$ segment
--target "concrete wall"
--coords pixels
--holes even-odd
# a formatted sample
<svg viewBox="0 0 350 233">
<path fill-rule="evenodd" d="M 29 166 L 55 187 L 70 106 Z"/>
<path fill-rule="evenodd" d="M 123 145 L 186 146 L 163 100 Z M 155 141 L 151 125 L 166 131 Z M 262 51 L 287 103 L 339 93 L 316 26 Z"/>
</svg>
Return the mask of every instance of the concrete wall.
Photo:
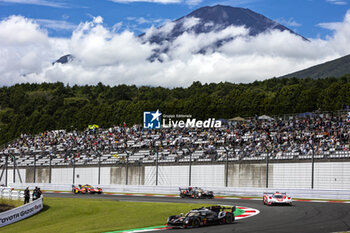
<svg viewBox="0 0 350 233">
<path fill-rule="evenodd" d="M 224 186 L 224 177 L 225 169 L 224 165 L 192 165 L 191 168 L 191 186 Z M 177 187 L 190 185 L 189 176 L 189 166 L 188 165 L 184 166 L 159 166 L 158 171 L 158 186 L 173 186 Z M 156 185 L 156 166 L 146 166 L 145 169 L 145 185 Z"/>
<path fill-rule="evenodd" d="M 315 185 L 315 188 L 320 189 L 350 189 L 350 162 L 334 163 L 328 162 L 324 162 L 326 163 L 316 163 L 315 166 L 315 177 L 314 181 Z"/>
<path fill-rule="evenodd" d="M 52 174 L 51 183 L 58 184 L 72 184 L 73 182 L 73 169 L 71 168 L 52 168 Z"/>
<path fill-rule="evenodd" d="M 307 189 L 311 188 L 311 162 L 306 163 L 269 163 L 269 188 L 275 189 L 292 188 Z M 315 162 L 314 185 L 315 189 L 350 189 L 350 162 Z M 266 188 L 266 165 L 263 163 L 230 163 L 228 169 L 228 186 L 240 188 Z M 214 164 L 212 165 L 192 165 L 191 170 L 191 186 L 217 187 L 225 187 L 225 164 Z M 163 165 L 158 167 L 158 186 L 167 186 L 176 187 L 189 185 L 189 167 L 187 163 L 186 165 L 170 166 Z M 128 173 L 128 185 L 137 185 L 156 186 L 156 166 L 129 166 Z M 120 167 L 101 167 L 100 185 L 126 185 L 126 166 Z M 77 167 L 75 171 L 75 184 L 98 184 L 98 167 Z M 72 184 L 73 180 L 73 167 L 52 168 L 52 184 Z M 49 168 L 37 167 L 36 178 L 36 183 L 49 183 Z M 20 170 L 23 182 L 29 183 L 33 183 L 33 166 Z M 8 184 L 13 182 L 12 173 L 12 169 L 8 169 Z M 5 174 L 0 183 L 4 183 Z M 19 182 L 18 176 L 15 183 Z"/>
<path fill-rule="evenodd" d="M 145 183 L 145 167 L 143 166 L 129 166 L 128 169 L 128 185 L 144 185 Z M 126 183 L 126 167 L 122 166 L 124 167 L 111 167 L 110 170 L 110 184 L 116 184 L 125 185 Z"/>
<path fill-rule="evenodd" d="M 262 187 L 266 187 L 266 165 L 264 164 L 231 164 L 229 165 L 228 176 L 228 186 L 231 187 L 254 187 L 258 188 Z M 270 163 L 269 170 L 269 176 L 273 176 L 273 169 Z"/>
<path fill-rule="evenodd" d="M 271 168 L 269 172 L 272 170 L 272 174 L 269 173 L 269 187 L 272 188 L 311 188 L 311 163 L 273 163 L 275 164 L 270 164 Z"/>
<path fill-rule="evenodd" d="M 48 183 L 49 181 L 49 168 L 39 167 L 36 168 L 35 180 L 36 182 L 41 183 Z M 34 181 L 34 169 L 33 167 L 29 167 L 25 169 L 26 171 L 26 180 L 25 178 L 26 183 L 33 183 Z"/>
<path fill-rule="evenodd" d="M 13 181 L 13 169 L 8 168 L 8 175 L 7 180 L 8 178 L 8 183 L 12 183 Z M 26 182 L 26 169 L 19 169 L 20 177 L 21 175 L 22 182 Z M 6 172 L 4 171 L 3 175 L 0 181 L 0 184 L 4 184 L 6 179 Z M 17 171 L 16 169 L 15 174 L 15 182 L 18 183 L 20 182 Z M 0 176 L 3 170 L 1 168 L 0 171 Z"/>
<path fill-rule="evenodd" d="M 225 184 L 225 166 L 223 165 L 194 165 L 196 166 L 192 166 L 191 185 L 194 186 L 200 186 L 206 187 L 210 186 L 219 187 L 223 187 Z"/>
<path fill-rule="evenodd" d="M 184 186 L 188 185 L 189 179 L 188 180 L 189 174 L 189 167 L 187 166 L 159 166 L 158 171 L 158 185 L 161 186 Z M 145 185 L 156 185 L 156 167 L 154 166 L 147 166 L 145 169 Z"/>
</svg>

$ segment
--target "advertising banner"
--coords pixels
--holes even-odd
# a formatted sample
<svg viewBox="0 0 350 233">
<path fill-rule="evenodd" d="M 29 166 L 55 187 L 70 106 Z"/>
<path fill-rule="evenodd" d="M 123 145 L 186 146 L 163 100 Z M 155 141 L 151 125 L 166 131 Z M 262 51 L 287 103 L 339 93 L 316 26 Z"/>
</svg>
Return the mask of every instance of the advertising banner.
<svg viewBox="0 0 350 233">
<path fill-rule="evenodd" d="M 42 197 L 32 202 L 16 208 L 14 209 L 9 210 L 5 212 L 0 213 L 0 227 L 6 226 L 7 225 L 21 220 L 31 216 L 39 212 L 43 209 L 43 199 Z"/>
</svg>

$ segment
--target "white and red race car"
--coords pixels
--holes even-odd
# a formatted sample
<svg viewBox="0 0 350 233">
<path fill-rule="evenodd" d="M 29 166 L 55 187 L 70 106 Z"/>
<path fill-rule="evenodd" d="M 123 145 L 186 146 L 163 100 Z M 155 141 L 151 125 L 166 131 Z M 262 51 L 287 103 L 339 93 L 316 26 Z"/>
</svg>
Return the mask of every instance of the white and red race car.
<svg viewBox="0 0 350 233">
<path fill-rule="evenodd" d="M 264 205 L 270 205 L 277 204 L 292 205 L 292 198 L 285 193 L 282 193 L 278 192 L 272 193 L 264 192 L 263 195 L 263 201 Z"/>
</svg>

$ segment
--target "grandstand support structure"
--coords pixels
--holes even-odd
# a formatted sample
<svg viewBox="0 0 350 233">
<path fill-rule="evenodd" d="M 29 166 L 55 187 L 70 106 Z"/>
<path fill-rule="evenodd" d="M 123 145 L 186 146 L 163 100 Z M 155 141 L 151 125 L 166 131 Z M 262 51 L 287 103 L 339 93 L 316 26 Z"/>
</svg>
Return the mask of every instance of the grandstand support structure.
<svg viewBox="0 0 350 233">
<path fill-rule="evenodd" d="M 158 186 L 158 171 L 159 173 L 158 169 L 159 167 L 157 166 L 159 166 L 158 162 L 159 156 L 159 151 L 157 147 L 156 154 L 156 186 Z"/>
<path fill-rule="evenodd" d="M 34 164 L 33 178 L 34 183 L 36 183 L 36 153 L 32 153 L 34 154 L 34 163 L 33 166 Z"/>
<path fill-rule="evenodd" d="M 269 178 L 269 155 L 270 155 L 268 151 L 267 150 L 266 161 L 266 188 L 270 187 L 269 186 L 269 182 L 268 184 Z"/>
<path fill-rule="evenodd" d="M 16 170 L 20 181 L 20 183 L 22 183 L 22 179 L 17 165 L 16 158 L 17 157 L 13 156 L 14 169 L 13 170 L 13 183 L 15 183 L 16 177 L 15 172 Z"/>
<path fill-rule="evenodd" d="M 98 185 L 100 185 L 101 181 L 100 183 L 101 179 L 101 154 L 98 150 L 97 154 L 98 152 L 98 159 L 99 157 L 98 166 Z"/>
<path fill-rule="evenodd" d="M 190 159 L 189 164 L 189 186 L 191 186 L 191 182 L 192 170 L 192 152 L 193 151 L 189 150 Z"/>
<path fill-rule="evenodd" d="M 52 153 L 49 153 L 49 183 L 51 183 L 52 179 Z"/>
<path fill-rule="evenodd" d="M 309 144 L 312 150 L 312 165 L 311 174 L 312 172 L 311 177 L 311 189 L 314 189 L 314 162 L 315 164 L 314 157 L 314 153 L 315 155 L 314 150 L 314 144 L 312 140 L 311 139 L 311 144 L 309 141 Z"/>
<path fill-rule="evenodd" d="M 228 187 L 228 161 L 229 151 L 225 145 L 224 148 L 226 152 L 225 167 L 225 187 Z M 234 147 L 233 148 L 234 150 Z"/>
<path fill-rule="evenodd" d="M 126 152 L 126 185 L 128 185 L 128 177 L 129 163 L 129 155 L 127 151 Z"/>
<path fill-rule="evenodd" d="M 72 179 L 73 182 L 73 186 L 75 183 L 75 157 L 74 155 L 72 160 L 73 172 L 73 181 Z"/>
<path fill-rule="evenodd" d="M 263 147 L 265 148 L 266 158 L 265 156 L 266 166 L 266 186 L 264 187 L 269 188 L 269 169 L 270 157 L 272 150 L 272 149 L 267 147 L 267 143 L 268 144 L 265 140 Z"/>
<path fill-rule="evenodd" d="M 2 174 L 1 172 L 0 180 L 2 180 L 3 175 L 6 170 L 5 179 L 5 186 L 7 186 L 8 182 L 8 153 L 5 158 L 5 163 L 3 167 Z"/>
<path fill-rule="evenodd" d="M 5 186 L 9 185 L 8 184 L 8 160 L 9 156 L 12 156 L 13 162 L 13 183 L 17 182 L 16 181 L 16 170 L 18 175 L 20 183 L 23 183 L 22 180 L 18 167 L 16 161 L 16 157 L 7 153 L 5 156 L 5 164 L 3 165 L 3 169 L 1 173 L 0 179 L 1 181 L 4 174 L 5 172 Z"/>
</svg>

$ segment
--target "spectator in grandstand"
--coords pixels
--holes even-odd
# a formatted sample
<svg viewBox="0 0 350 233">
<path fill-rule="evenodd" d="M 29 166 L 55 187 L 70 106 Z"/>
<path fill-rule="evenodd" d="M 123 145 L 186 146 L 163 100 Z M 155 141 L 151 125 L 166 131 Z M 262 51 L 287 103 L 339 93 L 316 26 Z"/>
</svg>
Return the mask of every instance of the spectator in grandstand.
<svg viewBox="0 0 350 233">
<path fill-rule="evenodd" d="M 170 154 L 175 155 L 177 161 L 189 155 L 188 149 L 192 151 L 203 151 L 202 157 L 211 158 L 215 160 L 227 155 L 219 151 L 221 146 L 225 144 L 234 144 L 235 153 L 230 154 L 239 158 L 256 157 L 266 153 L 266 147 L 273 156 L 282 158 L 291 153 L 308 155 L 313 152 L 308 141 L 313 140 L 314 153 L 323 153 L 327 151 L 339 151 L 349 150 L 350 144 L 350 124 L 347 120 L 346 115 L 339 117 L 335 117 L 331 115 L 318 115 L 305 118 L 292 117 L 287 120 L 279 120 L 271 121 L 254 119 L 244 122 L 238 122 L 232 125 L 226 125 L 219 129 L 198 129 L 194 128 L 186 129 L 175 128 L 171 129 L 162 129 L 158 131 L 143 130 L 141 125 L 135 125 L 129 128 L 125 125 L 115 126 L 105 130 L 98 128 L 95 134 L 88 129 L 80 133 L 76 131 L 70 132 L 63 130 L 48 131 L 38 135 L 23 134 L 15 141 L 2 150 L 17 150 L 21 157 L 34 150 L 53 151 L 54 158 L 61 158 L 67 165 L 75 161 L 80 161 L 85 164 L 97 157 L 97 153 L 106 154 L 119 150 L 124 150 L 132 154 L 138 150 L 143 149 L 152 150 L 156 147 L 160 147 L 164 160 Z M 145 156 L 146 160 L 154 158 L 153 154 Z"/>
</svg>

